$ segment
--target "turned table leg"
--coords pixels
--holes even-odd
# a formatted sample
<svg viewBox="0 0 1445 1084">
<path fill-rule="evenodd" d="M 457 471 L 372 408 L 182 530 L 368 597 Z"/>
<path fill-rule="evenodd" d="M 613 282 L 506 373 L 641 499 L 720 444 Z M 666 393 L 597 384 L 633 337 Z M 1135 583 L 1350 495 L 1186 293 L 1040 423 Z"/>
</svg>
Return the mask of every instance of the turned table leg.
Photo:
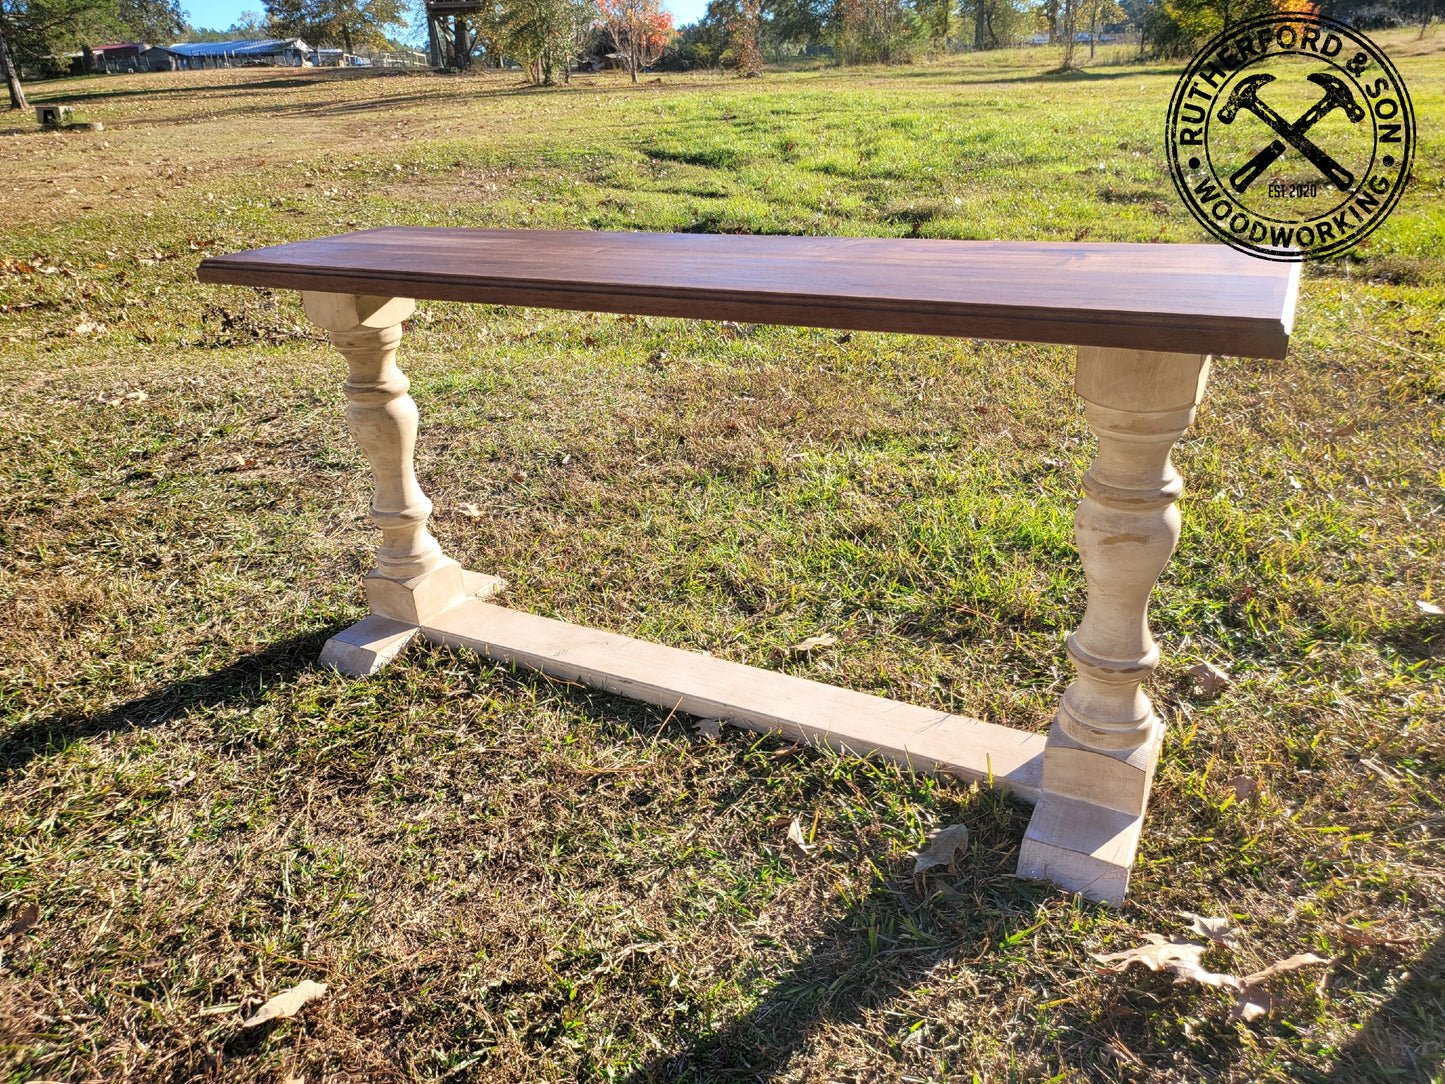
<svg viewBox="0 0 1445 1084">
<path fill-rule="evenodd" d="M 1087 609 L 1067 648 L 1078 675 L 1062 697 L 1044 752 L 1042 793 L 1020 851 L 1019 873 L 1053 881 L 1092 900 L 1121 903 L 1135 856 L 1162 735 L 1162 723 L 1140 685 L 1157 667 L 1160 656 L 1147 624 L 1148 599 L 1180 536 L 1180 517 L 1175 505 L 1183 485 L 1169 458 L 1173 445 L 1193 420 L 1207 380 L 1209 357 L 1096 348 L 1079 348 L 1076 389 L 1086 404 L 1086 417 L 1099 442 L 1097 457 L 1082 481 L 1085 495 L 1075 517 L 1076 538 L 1088 585 Z"/>
<path fill-rule="evenodd" d="M 409 381 L 394 362 L 404 320 L 416 309 L 412 299 L 304 292 L 303 299 L 308 318 L 329 332 L 331 341 L 348 362 L 349 376 L 343 389 L 349 402 L 346 413 L 349 431 L 366 456 L 376 485 L 369 515 L 382 534 L 375 567 L 364 579 L 372 616 L 328 641 L 322 653 L 322 662 L 350 675 L 374 674 L 402 650 L 421 626 L 485 585 L 445 554 L 426 526 L 433 507 L 416 480 L 413 461 L 418 419 L 417 407 L 408 392 Z"/>
</svg>

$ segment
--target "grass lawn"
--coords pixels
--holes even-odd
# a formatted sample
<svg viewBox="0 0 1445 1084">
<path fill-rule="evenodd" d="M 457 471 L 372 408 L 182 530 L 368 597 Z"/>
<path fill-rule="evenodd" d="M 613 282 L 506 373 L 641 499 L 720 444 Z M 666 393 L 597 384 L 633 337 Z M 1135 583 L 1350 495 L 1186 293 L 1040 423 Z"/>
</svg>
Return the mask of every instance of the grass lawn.
<svg viewBox="0 0 1445 1084">
<path fill-rule="evenodd" d="M 1177 67 L 1112 55 L 1065 79 L 1045 51 L 1016 51 L 892 69 L 786 71 L 758 80 L 670 75 L 637 87 L 600 75 L 537 91 L 506 75 L 232 72 L 96 78 L 32 86 L 34 101 L 67 101 L 104 132 L 44 133 L 12 114 L 0 129 L 0 1055 L 5 1081 L 405 1082 L 1442 1081 L 1445 1065 L 1445 617 L 1445 466 L 1445 35 L 1379 34 L 1410 87 L 1421 124 L 1414 182 L 1390 220 L 1349 260 L 1307 267 L 1290 360 L 1219 359 L 1200 421 L 1179 447 L 1185 530 L 1152 610 L 1165 661 L 1149 688 L 1170 726 L 1128 905 L 1110 911 L 1012 875 L 1028 808 L 989 791 L 730 731 L 701 741 L 682 717 L 439 650 L 415 649 L 374 680 L 347 680 L 314 665 L 323 640 L 364 613 L 359 577 L 371 563 L 367 473 L 342 423 L 341 364 L 288 295 L 197 285 L 201 255 L 393 223 L 1182 242 L 1205 239 L 1167 180 L 1160 137 Z M 402 346 L 423 419 L 418 461 L 441 541 L 465 566 L 507 578 L 509 605 L 1040 731 L 1070 676 L 1061 641 L 1083 610 L 1070 518 L 1092 447 L 1062 348 L 426 303 Z M 1230 994 L 1141 969 L 1110 973 L 1091 957 L 1189 930 L 1185 912 L 1232 917 L 1242 936 L 1204 961 L 1238 975 L 1304 951 L 1330 962 L 1273 981 L 1274 1011 L 1251 1025 L 1229 1021 Z M 958 871 L 914 882 L 910 854 L 934 827 L 962 822 L 972 838 Z M 330 987 L 296 1019 L 245 1031 L 238 1023 L 262 1001 L 306 978 Z M 1233 685 L 1209 694 L 1186 671 L 1202 659 L 1231 671 Z M 837 645 L 797 658 L 786 646 L 825 632 Z M 817 848 L 803 858 L 785 840 L 794 816 Z M 39 922 L 5 936 L 34 903 Z"/>
</svg>

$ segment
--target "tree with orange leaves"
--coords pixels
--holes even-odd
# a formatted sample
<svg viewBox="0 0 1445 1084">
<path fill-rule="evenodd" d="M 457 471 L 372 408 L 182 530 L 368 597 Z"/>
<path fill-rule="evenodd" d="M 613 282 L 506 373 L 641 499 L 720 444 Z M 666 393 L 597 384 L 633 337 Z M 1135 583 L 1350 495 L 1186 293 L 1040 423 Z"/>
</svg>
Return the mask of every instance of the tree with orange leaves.
<svg viewBox="0 0 1445 1084">
<path fill-rule="evenodd" d="M 756 77 L 762 74 L 762 59 L 758 41 L 760 26 L 760 0 L 739 0 L 736 19 L 730 26 L 730 38 L 736 43 L 738 61 L 745 77 Z"/>
<path fill-rule="evenodd" d="M 619 52 L 624 56 L 633 83 L 637 82 L 638 71 L 655 61 L 675 34 L 672 14 L 661 7 L 661 0 L 597 0 L 600 16 L 598 25 L 606 29 Z"/>
</svg>

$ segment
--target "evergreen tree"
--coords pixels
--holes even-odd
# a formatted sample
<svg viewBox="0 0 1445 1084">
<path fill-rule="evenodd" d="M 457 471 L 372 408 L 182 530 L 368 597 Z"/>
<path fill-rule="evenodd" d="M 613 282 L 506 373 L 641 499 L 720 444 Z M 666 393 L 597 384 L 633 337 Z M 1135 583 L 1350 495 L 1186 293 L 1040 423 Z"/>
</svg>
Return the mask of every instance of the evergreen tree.
<svg viewBox="0 0 1445 1084">
<path fill-rule="evenodd" d="M 934 48 L 940 48 L 946 45 L 949 33 L 952 11 L 952 0 L 914 0 L 914 6 L 926 29 L 930 41 Z"/>
<path fill-rule="evenodd" d="M 27 103 L 17 70 L 6 43 L 4 32 L 0 30 L 0 67 L 6 78 L 11 110 L 23 110 L 27 108 Z"/>
<path fill-rule="evenodd" d="M 115 29 L 125 31 L 118 36 L 132 41 L 154 43 L 170 43 L 186 26 L 185 14 L 176 0 L 113 0 L 113 10 L 107 14 L 107 20 Z"/>
<path fill-rule="evenodd" d="M 787 46 L 804 47 L 822 38 L 830 15 L 828 0 L 762 0 L 760 37 L 764 48 L 780 49 Z"/>
</svg>

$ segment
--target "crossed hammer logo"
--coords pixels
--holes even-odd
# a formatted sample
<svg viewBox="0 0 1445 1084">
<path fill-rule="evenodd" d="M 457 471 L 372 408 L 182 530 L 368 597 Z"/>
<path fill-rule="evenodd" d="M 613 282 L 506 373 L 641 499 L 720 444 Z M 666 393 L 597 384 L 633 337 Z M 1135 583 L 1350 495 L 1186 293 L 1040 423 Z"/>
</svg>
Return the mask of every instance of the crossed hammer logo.
<svg viewBox="0 0 1445 1084">
<path fill-rule="evenodd" d="M 1336 108 L 1342 109 L 1349 120 L 1356 123 L 1364 118 L 1365 110 L 1356 100 L 1345 82 L 1329 73 L 1313 73 L 1306 78 L 1325 89 L 1325 95 L 1292 124 L 1258 97 L 1259 89 L 1277 77 L 1262 73 L 1246 77 L 1239 82 L 1216 115 L 1222 124 L 1232 124 L 1241 109 L 1248 110 L 1272 129 L 1278 137 L 1229 177 L 1230 185 L 1241 194 L 1292 145 L 1342 192 L 1349 190 L 1354 181 L 1354 175 L 1307 137 L 1312 127 Z"/>
</svg>

